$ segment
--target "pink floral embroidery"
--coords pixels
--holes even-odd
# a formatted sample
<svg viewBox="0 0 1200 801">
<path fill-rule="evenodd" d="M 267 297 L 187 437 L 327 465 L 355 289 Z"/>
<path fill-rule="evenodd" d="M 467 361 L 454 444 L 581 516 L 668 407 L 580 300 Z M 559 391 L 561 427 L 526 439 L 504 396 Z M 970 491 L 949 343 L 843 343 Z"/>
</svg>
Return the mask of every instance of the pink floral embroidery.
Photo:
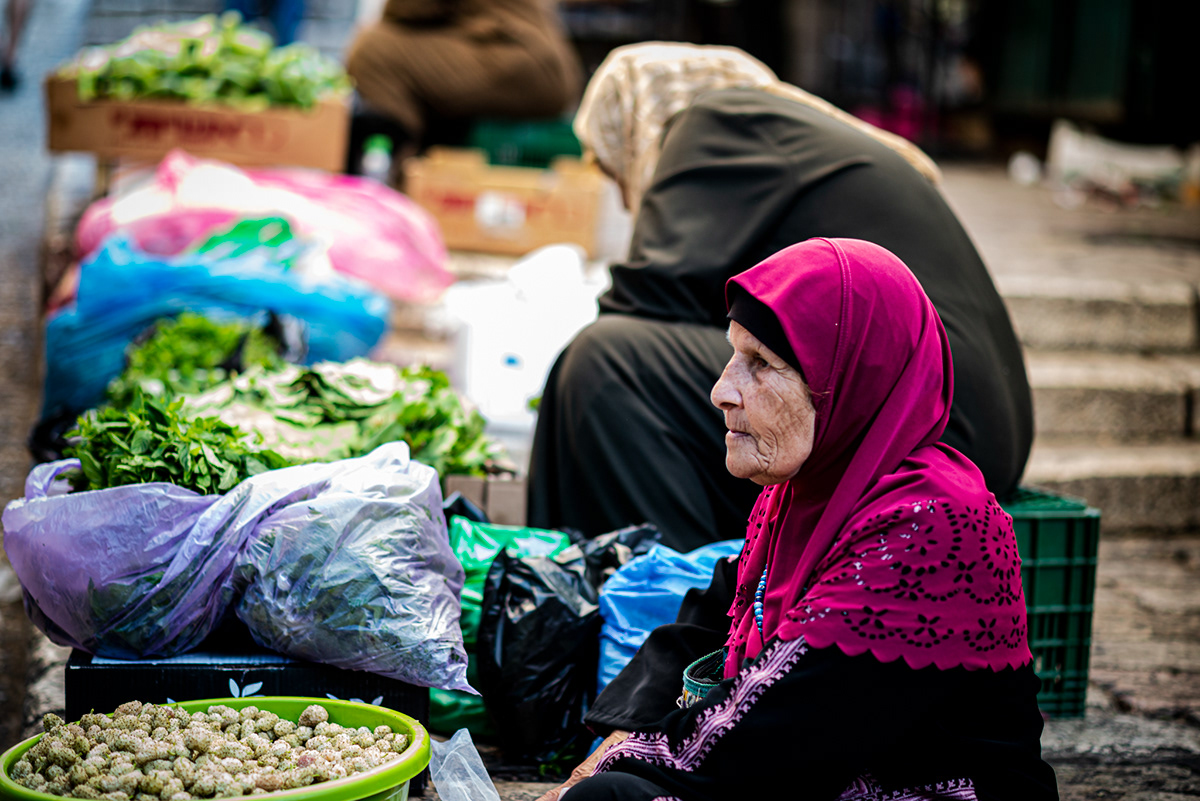
<svg viewBox="0 0 1200 801">
<path fill-rule="evenodd" d="M 978 801 L 972 780 L 966 778 L 932 783 L 927 785 L 899 790 L 886 790 L 876 782 L 872 776 L 865 774 L 854 781 L 839 795 L 837 801 Z"/>
<path fill-rule="evenodd" d="M 808 650 L 803 638 L 795 640 L 774 643 L 748 668 L 736 677 L 728 699 L 700 713 L 693 732 L 682 741 L 677 749 L 673 749 L 663 733 L 635 733 L 609 750 L 593 773 L 606 772 L 617 759 L 631 758 L 688 772 L 694 771 L 702 762 L 712 748 L 746 713 L 758 700 L 763 692 L 788 673 Z"/>
</svg>

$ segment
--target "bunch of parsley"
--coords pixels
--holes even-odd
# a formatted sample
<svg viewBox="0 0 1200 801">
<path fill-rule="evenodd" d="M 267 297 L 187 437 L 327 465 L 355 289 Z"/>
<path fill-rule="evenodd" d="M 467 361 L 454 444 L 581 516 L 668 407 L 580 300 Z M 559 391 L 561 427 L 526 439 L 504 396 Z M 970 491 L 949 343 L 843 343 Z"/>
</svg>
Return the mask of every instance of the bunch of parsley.
<svg viewBox="0 0 1200 801">
<path fill-rule="evenodd" d="M 192 417 L 181 414 L 182 401 L 164 401 L 137 392 L 127 408 L 106 407 L 91 411 L 80 417 L 75 428 L 66 435 L 71 441 L 65 455 L 80 458 L 81 470 L 71 478 L 72 488 L 94 490 L 125 485 L 153 482 L 167 482 L 204 494 L 223 493 L 250 476 L 290 465 L 285 458 L 266 448 L 238 429 L 214 417 Z"/>
</svg>

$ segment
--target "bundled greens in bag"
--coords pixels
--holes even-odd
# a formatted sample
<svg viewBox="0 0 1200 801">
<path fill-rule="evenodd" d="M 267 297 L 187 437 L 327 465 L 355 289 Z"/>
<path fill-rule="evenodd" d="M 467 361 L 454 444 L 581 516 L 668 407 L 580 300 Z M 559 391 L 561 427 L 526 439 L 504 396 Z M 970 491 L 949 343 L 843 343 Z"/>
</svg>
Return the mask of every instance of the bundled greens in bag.
<svg viewBox="0 0 1200 801">
<path fill-rule="evenodd" d="M 126 659 L 177 655 L 197 647 L 234 608 L 258 643 L 297 658 L 368 671 L 418 685 L 470 691 L 458 614 L 463 571 L 449 546 L 435 471 L 411 460 L 404 443 L 391 443 L 362 458 L 268 471 L 249 478 L 222 495 L 203 495 L 170 483 L 152 482 L 84 492 L 64 492 L 61 475 L 80 466 L 74 458 L 38 466 L 28 477 L 25 497 L 9 504 L 3 512 L 4 549 L 23 588 L 30 617 L 53 641 L 103 656 Z"/>
<path fill-rule="evenodd" d="M 365 670 L 420 685 L 470 691 L 466 674 L 467 662 L 459 622 L 458 598 L 464 574 L 449 546 L 436 473 L 428 467 L 410 460 L 404 443 L 393 443 L 361 458 L 304 467 L 326 477 L 319 491 L 307 500 L 275 509 L 260 522 L 239 561 L 238 582 L 248 582 L 235 611 L 259 644 L 287 655 L 353 670 Z"/>
</svg>

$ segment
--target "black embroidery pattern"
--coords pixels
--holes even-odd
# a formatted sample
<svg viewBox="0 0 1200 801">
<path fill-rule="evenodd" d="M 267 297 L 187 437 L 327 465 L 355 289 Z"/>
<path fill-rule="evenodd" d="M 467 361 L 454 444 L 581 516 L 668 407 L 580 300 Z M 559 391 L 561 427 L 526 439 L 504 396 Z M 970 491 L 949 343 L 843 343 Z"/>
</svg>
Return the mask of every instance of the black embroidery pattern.
<svg viewBox="0 0 1200 801">
<path fill-rule="evenodd" d="M 841 535 L 817 570 L 818 577 L 804 599 L 805 604 L 789 613 L 790 620 L 802 625 L 826 625 L 831 618 L 841 618 L 845 633 L 836 636 L 840 642 L 857 639 L 869 645 L 887 643 L 890 649 L 905 652 L 929 651 L 947 645 L 957 651 L 963 646 L 977 654 L 1010 653 L 1027 648 L 1026 612 L 1020 581 L 1020 561 L 1010 519 L 993 499 L 978 507 L 969 507 L 934 499 L 918 503 L 906 503 Z"/>
</svg>

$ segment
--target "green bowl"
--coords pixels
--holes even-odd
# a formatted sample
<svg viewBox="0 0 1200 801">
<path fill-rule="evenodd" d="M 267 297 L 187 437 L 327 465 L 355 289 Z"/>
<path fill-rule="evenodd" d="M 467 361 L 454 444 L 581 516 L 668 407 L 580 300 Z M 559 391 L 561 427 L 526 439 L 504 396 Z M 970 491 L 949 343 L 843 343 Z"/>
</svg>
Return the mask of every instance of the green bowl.
<svg viewBox="0 0 1200 801">
<path fill-rule="evenodd" d="M 311 801 L 407 801 L 410 780 L 427 768 L 430 760 L 430 741 L 426 730 L 412 717 L 386 708 L 355 702 L 317 698 L 270 696 L 243 698 L 224 698 L 178 702 L 172 705 L 190 712 L 206 711 L 209 706 L 220 704 L 236 709 L 251 706 L 274 713 L 287 720 L 297 722 L 303 710 L 310 705 L 319 704 L 328 710 L 330 722 L 349 727 L 388 725 L 392 730 L 409 736 L 410 744 L 398 759 L 370 770 L 341 779 L 317 783 L 307 787 L 270 793 L 271 798 Z M 27 789 L 10 779 L 11 768 L 42 735 L 36 735 L 0 754 L 0 798 L 22 799 L 26 801 L 61 801 L 64 797 Z"/>
</svg>

